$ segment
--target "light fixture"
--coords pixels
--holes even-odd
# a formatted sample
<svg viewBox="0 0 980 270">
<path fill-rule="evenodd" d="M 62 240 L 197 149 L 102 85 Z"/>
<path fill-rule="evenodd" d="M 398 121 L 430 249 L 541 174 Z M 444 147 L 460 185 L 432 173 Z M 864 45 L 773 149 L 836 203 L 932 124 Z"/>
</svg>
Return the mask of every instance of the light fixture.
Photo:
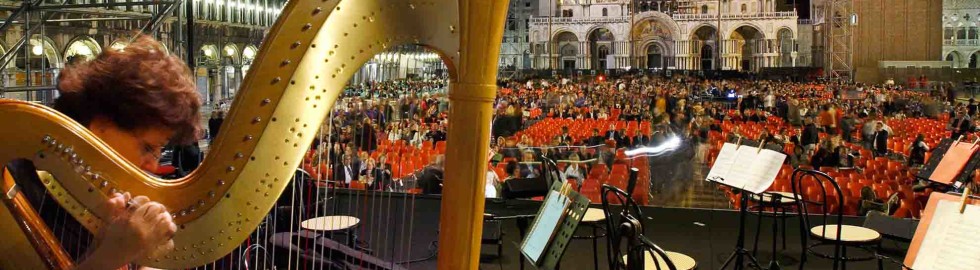
<svg viewBox="0 0 980 270">
<path fill-rule="evenodd" d="M 235 52 L 235 50 L 231 47 L 225 47 L 225 52 L 227 56 L 233 56 Z"/>
<path fill-rule="evenodd" d="M 43 49 L 42 45 L 38 44 L 37 44 L 32 47 L 32 53 L 37 56 L 39 56 L 43 54 Z"/>
<path fill-rule="evenodd" d="M 249 59 L 254 58 L 255 54 L 256 54 L 255 50 L 250 47 L 249 47 L 244 50 L 243 55 L 244 57 Z"/>
<path fill-rule="evenodd" d="M 126 47 L 126 44 L 121 42 L 117 42 L 110 45 L 110 48 L 114 50 L 121 51 Z"/>
<path fill-rule="evenodd" d="M 213 51 L 210 47 L 207 47 L 203 49 L 204 53 L 204 55 L 208 57 L 212 57 L 214 52 Z"/>
</svg>

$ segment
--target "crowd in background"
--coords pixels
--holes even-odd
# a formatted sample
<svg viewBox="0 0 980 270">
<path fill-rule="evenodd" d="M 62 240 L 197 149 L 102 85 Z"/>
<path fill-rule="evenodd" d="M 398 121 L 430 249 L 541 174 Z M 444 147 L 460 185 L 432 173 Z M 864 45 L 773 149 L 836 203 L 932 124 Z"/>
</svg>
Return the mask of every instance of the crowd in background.
<svg viewBox="0 0 980 270">
<path fill-rule="evenodd" d="M 617 78 L 598 77 L 578 80 L 556 78 L 501 82 L 495 103 L 494 118 L 492 124 L 491 165 L 506 164 L 504 175 L 492 175 L 497 180 L 533 177 L 540 173 L 533 164 L 545 157 L 555 160 L 595 160 L 565 171 L 570 176 L 585 174 L 595 164 L 611 165 L 618 149 L 657 145 L 672 136 L 679 136 L 696 148 L 701 156 L 705 146 L 714 143 L 708 135 L 711 131 L 722 131 L 722 123 L 781 123 L 776 130 L 766 130 L 749 139 L 769 142 L 775 150 L 784 151 L 784 144 L 797 145 L 785 154 L 792 165 L 853 167 L 855 152 L 843 146 L 844 142 L 859 143 L 878 156 L 889 156 L 888 141 L 892 131 L 886 120 L 916 117 L 937 119 L 949 115 L 948 127 L 956 137 L 972 133 L 975 129 L 976 102 L 955 102 L 950 85 L 939 85 L 930 91 L 910 91 L 894 85 L 876 85 L 784 82 L 761 80 L 711 80 L 682 76 L 670 77 L 625 76 Z M 404 141 L 404 145 L 421 148 L 446 140 L 449 105 L 446 81 L 391 81 L 347 86 L 311 147 L 315 154 L 308 160 L 315 166 L 319 164 L 331 171 L 329 180 L 346 185 L 364 177 L 371 179 L 369 188 L 392 190 L 394 183 L 386 153 L 376 153 L 383 141 Z M 535 123 L 548 118 L 554 119 L 631 121 L 648 125 L 631 132 L 616 126 L 592 128 L 589 136 L 570 136 L 567 126 L 553 138 L 536 140 L 525 135 L 515 136 Z M 910 153 L 903 157 L 910 165 L 921 164 L 930 146 L 920 139 L 909 145 Z M 225 112 L 219 105 L 209 121 L 209 137 L 215 137 Z M 743 135 L 736 124 L 724 140 L 735 140 Z"/>
</svg>

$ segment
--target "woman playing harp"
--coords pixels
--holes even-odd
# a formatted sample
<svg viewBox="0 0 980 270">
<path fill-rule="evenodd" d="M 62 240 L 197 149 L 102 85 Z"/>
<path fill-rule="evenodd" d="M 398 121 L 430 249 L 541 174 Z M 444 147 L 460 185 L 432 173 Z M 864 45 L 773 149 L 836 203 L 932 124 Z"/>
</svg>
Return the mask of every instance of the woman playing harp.
<svg viewBox="0 0 980 270">
<path fill-rule="evenodd" d="M 59 98 L 55 101 L 54 108 L 87 128 L 100 139 L 105 142 L 122 157 L 145 171 L 154 172 L 157 168 L 162 148 L 169 142 L 186 143 L 198 140 L 201 102 L 189 69 L 179 58 L 169 55 L 157 41 L 142 36 L 122 50 L 107 50 L 92 61 L 69 66 L 61 72 L 58 84 Z M 116 194 L 105 203 L 110 210 L 111 217 L 94 238 L 49 195 L 37 176 L 33 165 L 25 159 L 6 164 L 5 176 L 16 179 L 28 200 L 59 239 L 61 244 L 76 263 L 76 269 L 119 269 L 142 257 L 152 257 L 174 248 L 172 238 L 177 229 L 166 207 L 144 196 L 132 197 L 128 194 Z"/>
</svg>

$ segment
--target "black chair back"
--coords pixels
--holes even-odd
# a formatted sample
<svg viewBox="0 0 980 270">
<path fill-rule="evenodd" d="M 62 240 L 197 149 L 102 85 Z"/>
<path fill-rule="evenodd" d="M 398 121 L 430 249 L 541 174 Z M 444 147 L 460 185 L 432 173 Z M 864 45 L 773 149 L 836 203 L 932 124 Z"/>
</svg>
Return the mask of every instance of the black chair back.
<svg viewBox="0 0 980 270">
<path fill-rule="evenodd" d="M 643 215 L 638 205 L 627 192 L 614 186 L 603 184 L 601 191 L 601 199 L 605 216 L 607 232 L 606 237 L 608 246 L 607 251 L 609 269 L 644 269 L 644 252 L 651 252 L 656 254 L 649 254 L 656 261 L 661 258 L 665 260 L 669 270 L 676 270 L 676 266 L 670 260 L 665 251 L 660 248 L 643 236 Z M 628 265 L 622 257 L 628 253 L 632 253 L 631 261 Z M 612 204 L 620 204 L 620 208 L 616 209 L 612 208 Z M 623 250 L 623 239 L 628 240 L 625 244 L 627 249 Z M 656 270 L 664 270 L 657 264 Z"/>
<path fill-rule="evenodd" d="M 843 220 L 844 197 L 839 185 L 832 177 L 820 171 L 805 169 L 795 169 L 792 175 L 791 184 L 794 193 L 801 198 L 797 202 L 798 209 L 797 213 L 800 217 L 801 234 L 804 248 L 806 248 L 811 228 L 818 225 L 834 225 L 838 226 L 835 239 L 840 239 L 842 231 L 840 227 Z M 841 250 L 841 241 L 835 241 L 835 258 L 839 258 Z M 820 234 L 825 236 L 828 226 L 823 226 Z M 814 224 L 815 215 L 819 215 L 820 224 Z"/>
</svg>

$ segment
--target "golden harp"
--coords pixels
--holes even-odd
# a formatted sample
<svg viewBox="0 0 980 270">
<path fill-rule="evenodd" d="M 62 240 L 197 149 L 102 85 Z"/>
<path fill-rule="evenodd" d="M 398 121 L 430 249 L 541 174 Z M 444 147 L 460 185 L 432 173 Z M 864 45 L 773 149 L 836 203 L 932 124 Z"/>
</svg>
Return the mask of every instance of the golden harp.
<svg viewBox="0 0 980 270">
<path fill-rule="evenodd" d="M 419 44 L 439 52 L 450 73 L 450 127 L 447 150 L 446 179 L 440 228 L 440 269 L 476 269 L 482 223 L 483 195 L 482 177 L 486 169 L 492 103 L 496 89 L 497 58 L 508 4 L 507 0 L 290 0 L 268 34 L 233 103 L 231 110 L 201 167 L 187 177 L 171 182 L 151 177 L 123 159 L 83 127 L 47 107 L 13 100 L 0 100 L 0 118 L 6 127 L 24 127 L 15 132 L 0 133 L 0 165 L 20 158 L 31 160 L 38 168 L 54 176 L 43 181 L 50 194 L 90 231 L 97 231 L 106 215 L 99 207 L 114 190 L 146 196 L 167 206 L 179 228 L 174 240 L 177 248 L 162 257 L 138 261 L 142 265 L 160 268 L 190 268 L 217 260 L 239 245 L 269 211 L 289 181 L 319 127 L 347 81 L 361 65 L 377 53 L 401 44 Z M 0 269 L 71 268 L 72 263 L 10 182 L 5 180 L 0 219 L 0 232 L 6 239 L 0 242 Z"/>
</svg>

